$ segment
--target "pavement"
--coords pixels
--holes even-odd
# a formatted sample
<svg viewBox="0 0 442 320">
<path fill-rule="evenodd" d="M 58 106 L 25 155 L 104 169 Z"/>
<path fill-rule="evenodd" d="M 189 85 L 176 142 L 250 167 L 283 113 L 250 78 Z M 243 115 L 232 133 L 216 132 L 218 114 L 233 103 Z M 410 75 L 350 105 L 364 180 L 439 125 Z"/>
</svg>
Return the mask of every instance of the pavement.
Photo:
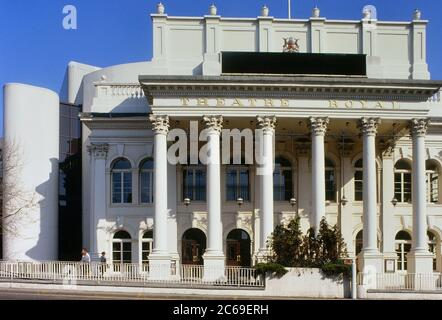
<svg viewBox="0 0 442 320">
<path fill-rule="evenodd" d="M 227 296 L 187 295 L 164 295 L 158 294 L 132 293 L 88 292 L 61 290 L 26 289 L 10 289 L 2 288 L 0 292 L 0 300 L 265 300 L 272 300 L 271 297 L 236 297 L 231 295 Z M 274 299 L 281 300 L 281 298 L 273 298 Z M 295 298 L 290 298 L 288 300 L 292 300 Z M 299 300 L 300 298 L 295 299 Z"/>
</svg>

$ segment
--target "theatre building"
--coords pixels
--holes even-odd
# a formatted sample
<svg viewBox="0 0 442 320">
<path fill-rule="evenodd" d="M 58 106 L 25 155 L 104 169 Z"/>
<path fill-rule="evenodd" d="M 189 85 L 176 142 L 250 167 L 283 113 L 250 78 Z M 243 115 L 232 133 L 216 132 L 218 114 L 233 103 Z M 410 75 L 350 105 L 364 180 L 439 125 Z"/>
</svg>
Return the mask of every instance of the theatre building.
<svg viewBox="0 0 442 320">
<path fill-rule="evenodd" d="M 275 227 L 299 214 L 303 231 L 317 227 L 324 216 L 330 224 L 339 226 L 351 257 L 357 254 L 359 267 L 384 272 L 429 273 L 442 270 L 441 244 L 442 223 L 442 108 L 439 91 L 442 81 L 431 80 L 426 58 L 426 22 L 417 11 L 410 21 L 379 21 L 366 12 L 360 20 L 328 20 L 316 8 L 309 19 L 281 19 L 272 17 L 266 8 L 255 18 L 229 18 L 218 15 L 214 7 L 203 17 L 171 17 L 160 4 L 156 13 L 151 15 L 153 52 L 151 61 L 100 68 L 72 62 L 68 66 L 65 84 L 59 96 L 45 89 L 13 84 L 5 86 L 5 140 L 22 137 L 24 153 L 34 160 L 24 165 L 31 179 L 26 182 L 46 203 L 35 209 L 40 220 L 24 225 L 18 233 L 3 234 L 4 259 L 57 260 L 59 256 L 57 245 L 58 202 L 59 120 L 59 101 L 81 107 L 81 181 L 82 246 L 87 247 L 95 259 L 104 250 L 112 263 L 141 263 L 160 267 L 164 277 L 181 264 L 203 265 L 216 271 L 226 266 L 251 266 L 267 253 L 266 241 Z M 240 153 L 225 160 L 225 129 L 242 133 L 250 129 L 253 143 L 270 162 L 248 162 L 246 133 L 230 143 L 241 143 Z M 183 162 L 170 161 L 170 149 L 179 142 L 183 142 L 187 152 Z M 204 146 L 210 150 L 206 162 L 195 156 Z M 40 119 L 44 126 L 37 130 L 34 119 Z M 255 129 L 261 129 L 262 138 L 256 140 Z M 199 139 L 204 128 L 207 137 Z"/>
</svg>

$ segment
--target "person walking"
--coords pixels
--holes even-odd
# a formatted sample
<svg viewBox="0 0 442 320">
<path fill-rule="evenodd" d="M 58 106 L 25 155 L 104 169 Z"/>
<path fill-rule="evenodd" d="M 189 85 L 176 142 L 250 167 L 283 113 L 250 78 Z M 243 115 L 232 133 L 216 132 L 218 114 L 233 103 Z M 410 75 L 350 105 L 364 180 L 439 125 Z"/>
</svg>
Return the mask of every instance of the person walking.
<svg viewBox="0 0 442 320">
<path fill-rule="evenodd" d="M 106 272 L 107 267 L 107 263 L 106 265 L 107 260 L 105 256 L 105 252 L 104 251 L 101 253 L 100 260 L 100 266 L 101 274 L 103 277 L 105 270 Z"/>
</svg>

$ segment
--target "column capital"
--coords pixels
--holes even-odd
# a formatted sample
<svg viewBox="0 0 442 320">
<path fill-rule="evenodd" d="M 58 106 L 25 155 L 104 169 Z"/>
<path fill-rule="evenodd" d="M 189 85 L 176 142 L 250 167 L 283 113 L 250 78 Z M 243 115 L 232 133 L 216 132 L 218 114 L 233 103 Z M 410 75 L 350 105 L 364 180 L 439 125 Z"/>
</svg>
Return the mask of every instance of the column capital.
<svg viewBox="0 0 442 320">
<path fill-rule="evenodd" d="M 372 136 L 376 135 L 378 127 L 378 126 L 381 122 L 380 118 L 363 117 L 360 121 L 359 127 L 363 135 Z"/>
<path fill-rule="evenodd" d="M 413 136 L 417 136 L 422 137 L 426 135 L 427 129 L 430 122 L 429 119 L 425 118 L 420 119 L 416 118 L 413 118 L 410 122 L 410 131 L 412 135 Z"/>
<path fill-rule="evenodd" d="M 152 126 L 152 130 L 157 134 L 167 134 L 169 131 L 170 124 L 169 123 L 169 116 L 165 115 L 156 115 L 153 114 L 149 115 L 149 121 L 151 122 Z"/>
<path fill-rule="evenodd" d="M 311 132 L 313 135 L 320 135 L 324 136 L 327 130 L 327 127 L 329 123 L 329 118 L 327 117 L 311 117 L 309 118 L 310 122 L 310 126 Z"/>
<path fill-rule="evenodd" d="M 204 120 L 206 128 L 207 129 L 220 133 L 222 129 L 223 120 L 223 116 L 222 115 L 218 115 L 212 116 L 214 115 L 209 116 L 205 115 L 204 117 L 203 115 L 203 120 Z"/>
<path fill-rule="evenodd" d="M 262 129 L 264 133 L 274 133 L 275 128 L 277 124 L 277 121 L 275 116 L 257 116 L 257 124 L 259 129 Z"/>
<path fill-rule="evenodd" d="M 104 159 L 108 156 L 107 155 L 109 149 L 109 145 L 104 143 L 103 144 L 93 143 L 91 145 L 87 146 L 87 150 L 91 156 L 92 156 L 97 159 Z"/>
</svg>

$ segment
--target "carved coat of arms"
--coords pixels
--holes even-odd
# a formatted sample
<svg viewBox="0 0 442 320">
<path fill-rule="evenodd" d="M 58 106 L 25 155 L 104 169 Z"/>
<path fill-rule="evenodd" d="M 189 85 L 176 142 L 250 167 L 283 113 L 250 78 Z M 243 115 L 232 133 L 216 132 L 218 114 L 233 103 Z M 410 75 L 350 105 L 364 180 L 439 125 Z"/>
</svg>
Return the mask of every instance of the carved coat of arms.
<svg viewBox="0 0 442 320">
<path fill-rule="evenodd" d="M 283 52 L 287 52 L 291 53 L 295 52 L 299 52 L 299 45 L 298 43 L 299 39 L 295 39 L 292 37 L 288 37 L 290 38 L 282 38 L 284 39 Z"/>
</svg>

